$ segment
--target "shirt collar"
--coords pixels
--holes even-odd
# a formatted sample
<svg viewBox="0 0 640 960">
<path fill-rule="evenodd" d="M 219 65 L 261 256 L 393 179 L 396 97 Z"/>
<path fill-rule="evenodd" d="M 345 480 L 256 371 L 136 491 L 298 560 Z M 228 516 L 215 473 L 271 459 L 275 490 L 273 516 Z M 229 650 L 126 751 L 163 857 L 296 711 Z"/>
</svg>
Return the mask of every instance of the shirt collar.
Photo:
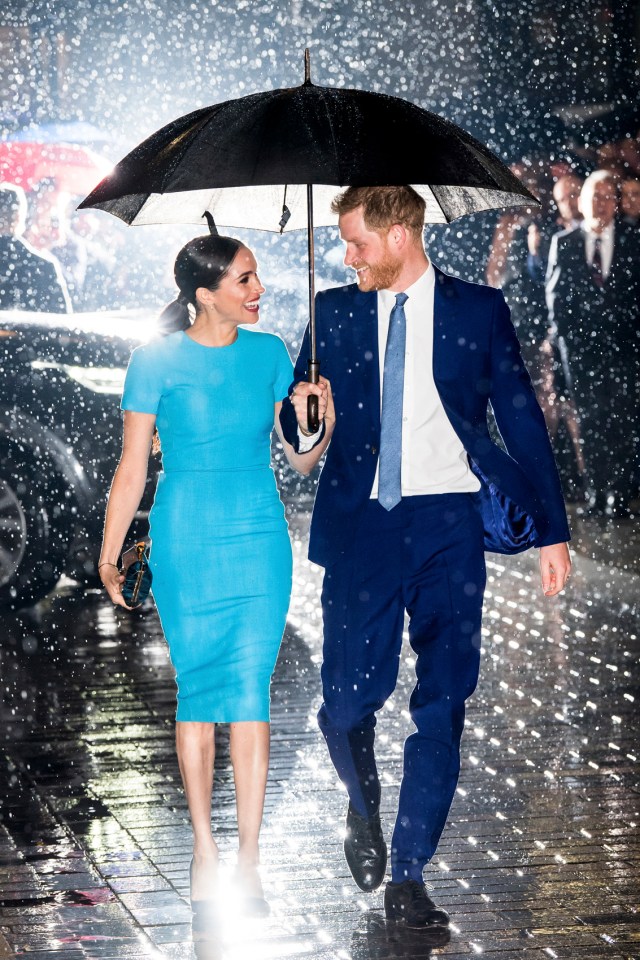
<svg viewBox="0 0 640 960">
<path fill-rule="evenodd" d="M 599 238 L 604 242 L 608 242 L 613 238 L 614 228 L 614 223 L 612 222 L 606 226 L 602 233 L 597 234 L 592 231 L 588 230 L 583 221 L 580 222 L 580 227 L 586 236 L 594 240 Z"/>
<path fill-rule="evenodd" d="M 429 294 L 435 285 L 435 271 L 432 262 L 429 261 L 428 266 L 418 279 L 404 291 L 408 298 L 418 299 Z M 377 291 L 381 305 L 389 312 L 394 305 L 397 293 L 386 289 Z"/>
</svg>

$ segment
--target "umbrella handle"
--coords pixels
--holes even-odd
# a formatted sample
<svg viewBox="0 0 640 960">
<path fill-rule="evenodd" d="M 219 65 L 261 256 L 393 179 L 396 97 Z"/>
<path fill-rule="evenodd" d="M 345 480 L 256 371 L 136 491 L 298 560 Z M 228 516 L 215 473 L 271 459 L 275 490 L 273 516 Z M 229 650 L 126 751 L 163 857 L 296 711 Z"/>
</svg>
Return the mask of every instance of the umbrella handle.
<svg viewBox="0 0 640 960">
<path fill-rule="evenodd" d="M 320 425 L 319 418 L 318 397 L 312 394 L 308 396 L 307 403 L 307 422 L 308 430 L 312 433 L 316 433 Z M 307 382 L 316 384 L 319 383 L 320 367 L 319 361 L 309 359 L 307 366 Z"/>
</svg>

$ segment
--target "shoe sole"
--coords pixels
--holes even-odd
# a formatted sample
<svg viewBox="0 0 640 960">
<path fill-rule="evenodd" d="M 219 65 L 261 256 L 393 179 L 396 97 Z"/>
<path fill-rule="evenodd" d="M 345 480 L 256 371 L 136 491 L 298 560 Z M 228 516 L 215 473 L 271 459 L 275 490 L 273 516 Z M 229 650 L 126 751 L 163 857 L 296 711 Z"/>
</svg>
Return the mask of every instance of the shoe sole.
<svg viewBox="0 0 640 960">
<path fill-rule="evenodd" d="M 392 924 L 400 925 L 414 931 L 430 931 L 434 932 L 439 930 L 444 931 L 449 929 L 450 922 L 437 920 L 432 921 L 428 921 L 424 923 L 414 923 L 407 921 L 405 917 L 391 917 L 385 914 L 387 923 Z"/>
</svg>

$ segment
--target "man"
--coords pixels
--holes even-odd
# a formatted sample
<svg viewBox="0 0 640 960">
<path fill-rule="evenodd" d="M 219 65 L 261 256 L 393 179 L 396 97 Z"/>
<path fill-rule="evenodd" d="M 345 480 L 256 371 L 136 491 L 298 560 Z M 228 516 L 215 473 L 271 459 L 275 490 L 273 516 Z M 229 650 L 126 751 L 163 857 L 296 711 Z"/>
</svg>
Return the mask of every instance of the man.
<svg viewBox="0 0 640 960">
<path fill-rule="evenodd" d="M 633 178 L 627 178 L 622 183 L 620 189 L 620 210 L 623 222 L 631 226 L 636 227 L 640 225 L 640 180 Z"/>
<path fill-rule="evenodd" d="M 0 310 L 16 309 L 63 313 L 71 312 L 71 305 L 66 286 L 56 259 L 37 252 L 21 237 L 25 228 L 27 209 L 26 196 L 21 187 L 3 182 L 0 186 Z"/>
<path fill-rule="evenodd" d="M 568 530 L 557 474 L 544 425 L 501 292 L 444 275 L 431 264 L 422 245 L 425 203 L 410 187 L 350 188 L 333 202 L 346 248 L 345 264 L 356 271 L 357 283 L 317 294 L 317 352 L 328 381 L 315 385 L 302 382 L 308 350 L 308 330 L 296 367 L 291 396 L 282 403 L 281 422 L 285 439 L 310 457 L 311 464 L 328 445 L 327 459 L 319 481 L 310 537 L 309 559 L 325 567 L 322 601 L 324 626 L 323 702 L 318 719 L 336 769 L 349 794 L 345 854 L 355 882 L 366 892 L 378 888 L 385 874 L 387 852 L 379 818 L 380 786 L 374 755 L 375 714 L 393 692 L 397 678 L 405 608 L 410 616 L 410 640 L 417 657 L 417 682 L 409 704 L 416 731 L 406 742 L 398 813 L 391 845 L 391 880 L 384 891 L 386 916 L 419 928 L 449 920 L 427 895 L 422 871 L 435 852 L 455 790 L 466 699 L 473 693 L 479 669 L 481 608 L 485 581 L 484 548 L 510 553 L 539 545 L 544 592 L 551 597 L 562 589 L 569 571 Z M 331 384 L 336 410 L 318 436 L 305 441 L 307 396 L 314 392 L 331 409 Z M 492 443 L 487 428 L 487 406 L 490 401 L 510 455 Z"/>
<path fill-rule="evenodd" d="M 546 230 L 544 235 L 535 223 L 529 227 L 527 240 L 528 246 L 528 257 L 527 268 L 531 279 L 537 282 L 543 282 L 545 275 L 545 266 L 548 258 L 549 238 L 548 233 L 576 228 L 582 219 L 579 203 L 580 192 L 583 182 L 576 174 L 563 174 L 554 185 L 552 194 L 556 207 L 557 215 L 554 219 L 550 230 Z M 487 282 L 495 286 L 502 285 L 499 277 L 494 279 L 488 269 L 487 276 Z M 516 218 L 516 214 L 509 215 Z"/>
<path fill-rule="evenodd" d="M 71 228 L 70 210 L 71 202 L 70 195 L 59 189 L 54 179 L 47 178 L 39 181 L 30 197 L 31 223 L 27 226 L 26 235 L 27 239 L 38 252 L 53 256 L 60 266 L 74 309 L 82 309 L 88 262 L 86 243 Z"/>
<path fill-rule="evenodd" d="M 558 214 L 556 222 L 559 229 L 571 229 L 578 225 L 582 217 L 579 205 L 580 192 L 583 180 L 574 174 L 566 174 L 558 179 L 554 185 L 552 193 Z"/>
<path fill-rule="evenodd" d="M 594 490 L 593 513 L 625 516 L 634 493 L 638 436 L 638 410 L 640 286 L 640 231 L 616 220 L 617 196 L 615 180 L 609 171 L 598 170 L 586 179 L 580 194 L 581 225 L 552 237 L 547 273 L 546 292 L 553 341 L 559 349 L 565 377 L 573 393 L 580 420 L 580 427 L 587 472 Z"/>
</svg>

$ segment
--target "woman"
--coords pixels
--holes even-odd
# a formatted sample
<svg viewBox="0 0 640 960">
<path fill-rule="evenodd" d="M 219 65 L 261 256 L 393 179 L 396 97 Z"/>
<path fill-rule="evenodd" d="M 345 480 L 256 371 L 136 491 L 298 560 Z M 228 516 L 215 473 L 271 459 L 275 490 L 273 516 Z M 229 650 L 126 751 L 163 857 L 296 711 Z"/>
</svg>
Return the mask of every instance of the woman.
<svg viewBox="0 0 640 960">
<path fill-rule="evenodd" d="M 192 908 L 205 910 L 214 898 L 218 852 L 211 830 L 211 799 L 214 759 L 214 723 L 229 722 L 239 833 L 238 875 L 247 905 L 259 914 L 269 912 L 258 875 L 260 833 L 269 757 L 269 686 L 283 631 L 290 597 L 292 556 L 287 528 L 270 463 L 270 435 L 292 378 L 292 366 L 285 345 L 278 337 L 241 328 L 258 322 L 260 297 L 264 292 L 253 253 L 238 240 L 214 235 L 193 239 L 177 255 L 174 272 L 180 295 L 161 314 L 161 329 L 168 334 L 136 349 L 132 355 L 123 392 L 124 428 L 123 451 L 109 495 L 99 573 L 113 602 L 124 606 L 117 560 L 144 489 L 149 452 L 156 425 L 162 446 L 163 465 L 150 518 L 152 589 L 175 669 L 178 692 L 176 735 L 178 757 L 194 834 L 194 849 L 190 875 Z M 290 464 L 302 473 L 310 472 L 328 443 L 328 437 L 304 457 L 283 443 Z M 326 416 L 330 436 L 333 415 L 326 380 L 319 398 L 320 416 Z"/>
</svg>

